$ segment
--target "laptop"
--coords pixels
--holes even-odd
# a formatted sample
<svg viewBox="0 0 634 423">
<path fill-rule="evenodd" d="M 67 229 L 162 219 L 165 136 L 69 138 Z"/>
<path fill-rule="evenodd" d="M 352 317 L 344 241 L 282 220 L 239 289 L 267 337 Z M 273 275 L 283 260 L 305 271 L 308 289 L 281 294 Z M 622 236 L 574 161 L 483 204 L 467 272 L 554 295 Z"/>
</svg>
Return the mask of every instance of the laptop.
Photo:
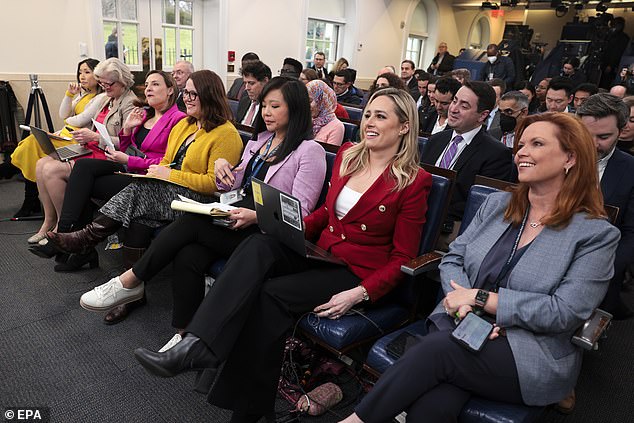
<svg viewBox="0 0 634 423">
<path fill-rule="evenodd" d="M 255 206 L 257 215 L 258 225 L 263 232 L 274 236 L 288 247 L 307 258 L 346 266 L 344 261 L 334 256 L 325 250 L 305 239 L 301 207 L 299 200 L 253 177 L 252 186 Z"/>
<path fill-rule="evenodd" d="M 29 126 L 31 132 L 35 137 L 40 146 L 45 153 L 61 161 L 65 161 L 66 162 L 72 159 L 86 155 L 91 154 L 93 151 L 78 144 L 73 144 L 57 148 L 53 144 L 47 132 L 34 126 Z"/>
</svg>

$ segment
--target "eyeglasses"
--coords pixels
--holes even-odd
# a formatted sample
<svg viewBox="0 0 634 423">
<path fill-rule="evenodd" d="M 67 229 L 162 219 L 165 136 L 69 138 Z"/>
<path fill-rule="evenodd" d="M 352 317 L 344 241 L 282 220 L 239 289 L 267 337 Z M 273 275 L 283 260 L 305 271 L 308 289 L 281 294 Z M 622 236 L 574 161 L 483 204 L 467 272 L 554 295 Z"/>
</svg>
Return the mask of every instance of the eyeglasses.
<svg viewBox="0 0 634 423">
<path fill-rule="evenodd" d="M 284 75 L 296 73 L 294 70 L 290 69 L 281 69 L 279 70 L 278 71 L 279 75 Z"/>
<path fill-rule="evenodd" d="M 342 87 L 340 86 L 345 86 L 346 84 L 345 82 L 341 83 L 343 82 L 332 82 L 332 85 L 335 86 Z"/>
<path fill-rule="evenodd" d="M 185 89 L 182 92 L 184 99 L 185 97 L 191 101 L 196 101 L 196 100 L 198 97 L 198 93 L 194 91 L 190 91 Z"/>
<path fill-rule="evenodd" d="M 512 108 L 508 108 L 506 109 L 499 109 L 500 113 L 509 116 L 511 116 L 516 117 L 513 115 L 518 114 L 519 114 L 525 110 L 525 108 L 523 108 L 519 110 L 513 110 Z"/>
<path fill-rule="evenodd" d="M 110 88 L 115 85 L 118 81 L 112 82 L 99 81 L 99 85 L 101 86 L 105 89 Z"/>
</svg>

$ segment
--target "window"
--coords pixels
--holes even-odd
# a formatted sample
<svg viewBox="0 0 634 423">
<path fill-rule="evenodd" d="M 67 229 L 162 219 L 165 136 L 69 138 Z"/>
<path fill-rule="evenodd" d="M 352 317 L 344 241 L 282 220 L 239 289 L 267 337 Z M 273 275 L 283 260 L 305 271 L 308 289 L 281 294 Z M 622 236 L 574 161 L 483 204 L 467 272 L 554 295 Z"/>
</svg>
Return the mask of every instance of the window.
<svg viewBox="0 0 634 423">
<path fill-rule="evenodd" d="M 139 26 L 136 0 L 102 0 L 103 33 L 106 58 L 116 57 L 122 60 L 129 65 L 139 65 Z"/>
<path fill-rule="evenodd" d="M 313 57 L 316 52 L 324 52 L 326 61 L 325 68 L 328 69 L 337 59 L 337 55 L 340 29 L 340 24 L 313 19 L 309 19 L 306 40 L 306 50 L 305 59 L 306 67 L 313 66 Z"/>
<path fill-rule="evenodd" d="M 410 36 L 408 38 L 406 51 L 405 58 L 411 60 L 415 63 L 417 68 L 421 68 L 421 54 L 423 50 L 425 41 L 425 37 L 420 37 Z"/>
<path fill-rule="evenodd" d="M 193 1 L 175 0 L 163 0 L 162 15 L 163 38 L 164 42 L 163 51 L 163 67 L 172 67 L 177 61 L 184 60 L 192 61 L 193 57 Z"/>
</svg>

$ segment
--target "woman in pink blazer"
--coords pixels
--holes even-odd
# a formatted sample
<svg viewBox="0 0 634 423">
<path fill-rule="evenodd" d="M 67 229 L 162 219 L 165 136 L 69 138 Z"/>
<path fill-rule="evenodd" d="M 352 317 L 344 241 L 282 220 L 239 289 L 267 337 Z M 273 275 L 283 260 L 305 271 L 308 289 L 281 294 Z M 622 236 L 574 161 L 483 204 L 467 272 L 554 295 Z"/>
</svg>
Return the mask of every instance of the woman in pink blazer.
<svg viewBox="0 0 634 423">
<path fill-rule="evenodd" d="M 106 317 L 107 324 L 123 320 L 130 310 L 143 302 L 126 300 L 126 295 L 143 289 L 144 281 L 148 281 L 169 263 L 174 261 L 174 304 L 172 325 L 180 332 L 188 324 L 204 297 L 204 274 L 216 259 L 229 257 L 242 240 L 255 233 L 259 233 L 251 189 L 251 177 L 255 177 L 301 200 L 303 215 L 308 215 L 315 207 L 324 183 L 326 169 L 325 150 L 313 140 L 306 140 L 312 136 L 311 125 L 310 104 L 306 88 L 300 81 L 284 77 L 275 77 L 265 86 L 260 97 L 260 112 L 254 125 L 257 136 L 247 144 L 239 164 L 234 169 L 225 159 L 218 159 L 215 164 L 218 189 L 228 191 L 237 190 L 243 195 L 242 199 L 233 205 L 238 207 L 229 218 L 231 222 L 229 228 L 217 225 L 209 216 L 187 213 L 163 229 L 145 253 L 133 267 L 119 276 L 121 291 L 115 296 L 103 299 L 103 310 L 113 309 Z M 180 334 L 176 334 L 174 339 L 180 339 Z"/>
</svg>

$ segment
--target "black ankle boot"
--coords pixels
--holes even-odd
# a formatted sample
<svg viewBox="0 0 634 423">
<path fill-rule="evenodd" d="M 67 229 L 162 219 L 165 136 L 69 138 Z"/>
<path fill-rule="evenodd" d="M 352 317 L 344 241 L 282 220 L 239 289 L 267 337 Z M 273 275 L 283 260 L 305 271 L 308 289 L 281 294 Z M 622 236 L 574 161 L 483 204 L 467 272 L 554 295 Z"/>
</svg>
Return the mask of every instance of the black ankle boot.
<svg viewBox="0 0 634 423">
<path fill-rule="evenodd" d="M 84 267 L 88 263 L 90 270 L 99 266 L 99 257 L 97 252 L 94 248 L 87 253 L 83 254 L 70 254 L 65 262 L 58 264 L 54 266 L 54 272 L 73 272 L 79 270 Z"/>
<path fill-rule="evenodd" d="M 148 372 L 154 375 L 162 377 L 172 377 L 184 372 L 189 371 L 208 369 L 217 369 L 219 365 L 219 361 L 213 353 L 205 344 L 201 339 L 188 332 L 180 342 L 170 349 L 162 353 L 155 352 L 142 348 L 137 348 L 134 353 L 135 357 Z"/>
</svg>

